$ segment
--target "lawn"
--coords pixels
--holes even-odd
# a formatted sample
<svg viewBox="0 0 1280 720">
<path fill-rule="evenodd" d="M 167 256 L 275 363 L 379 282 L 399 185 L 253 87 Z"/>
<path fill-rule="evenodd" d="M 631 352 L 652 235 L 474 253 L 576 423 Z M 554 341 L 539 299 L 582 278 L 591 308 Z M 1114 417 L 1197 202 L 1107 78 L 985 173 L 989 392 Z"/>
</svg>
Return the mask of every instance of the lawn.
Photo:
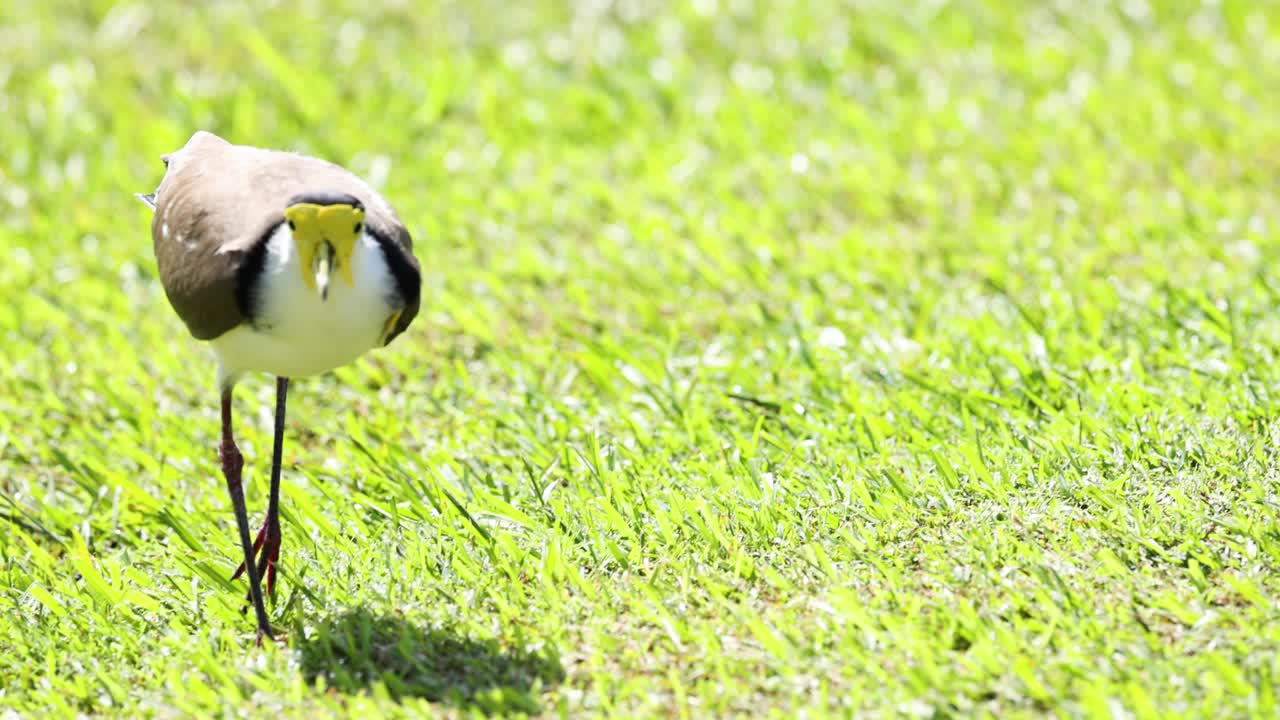
<svg viewBox="0 0 1280 720">
<path fill-rule="evenodd" d="M 1280 4 L 1239 0 L 820 2 L 745 0 L 528 2 L 313 2 L 261 11 L 233 4 L 58 2 L 0 8 L 0 671 L 0 717 L 545 715 L 575 717 L 861 716 L 1276 717 L 1280 643 Z M 347 165 L 385 192 L 410 227 L 424 272 L 423 312 L 400 340 L 333 374 L 294 383 L 285 448 L 282 574 L 269 614 L 286 639 L 255 648 L 228 497 L 218 467 L 214 361 L 170 310 L 156 276 L 147 209 L 132 196 L 159 183 L 161 162 L 199 128 L 241 143 L 315 153 Z M 274 383 L 258 375 L 236 390 L 252 526 L 265 509 Z"/>
</svg>

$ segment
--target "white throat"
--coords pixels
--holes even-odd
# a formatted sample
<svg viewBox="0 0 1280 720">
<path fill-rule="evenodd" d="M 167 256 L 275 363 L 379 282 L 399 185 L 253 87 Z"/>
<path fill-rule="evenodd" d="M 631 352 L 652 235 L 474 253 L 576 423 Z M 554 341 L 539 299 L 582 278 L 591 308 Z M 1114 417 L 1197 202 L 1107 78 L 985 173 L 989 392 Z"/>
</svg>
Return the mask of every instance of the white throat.
<svg viewBox="0 0 1280 720">
<path fill-rule="evenodd" d="M 219 384 L 224 387 L 245 372 L 264 372 L 290 378 L 313 376 L 350 363 L 380 343 L 387 320 L 395 310 L 395 283 L 378 242 L 366 233 L 357 240 L 351 259 L 351 286 L 338 271 L 332 274 L 327 300 L 305 284 L 295 241 L 284 223 L 269 237 L 261 276 L 253 300 L 256 311 L 253 324 L 245 323 L 211 341 L 219 360 Z"/>
</svg>

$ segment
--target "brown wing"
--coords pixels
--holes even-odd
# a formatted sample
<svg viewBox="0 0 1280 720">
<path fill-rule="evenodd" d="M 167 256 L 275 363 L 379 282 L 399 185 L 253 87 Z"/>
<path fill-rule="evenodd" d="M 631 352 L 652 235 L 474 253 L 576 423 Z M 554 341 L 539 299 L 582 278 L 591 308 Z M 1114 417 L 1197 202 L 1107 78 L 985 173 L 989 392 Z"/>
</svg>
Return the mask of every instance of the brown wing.
<svg viewBox="0 0 1280 720">
<path fill-rule="evenodd" d="M 357 197 L 366 207 L 366 226 L 380 240 L 407 304 L 390 337 L 400 334 L 417 313 L 421 275 L 409 234 L 386 200 L 355 175 L 330 162 L 290 153 L 234 145 L 204 131 L 197 132 L 183 148 L 164 157 L 169 169 L 156 192 L 152 234 L 160 278 L 171 305 L 196 339 L 211 340 L 247 321 L 237 295 L 238 274 L 251 252 L 281 222 L 290 197 L 306 191 L 341 191 Z"/>
</svg>

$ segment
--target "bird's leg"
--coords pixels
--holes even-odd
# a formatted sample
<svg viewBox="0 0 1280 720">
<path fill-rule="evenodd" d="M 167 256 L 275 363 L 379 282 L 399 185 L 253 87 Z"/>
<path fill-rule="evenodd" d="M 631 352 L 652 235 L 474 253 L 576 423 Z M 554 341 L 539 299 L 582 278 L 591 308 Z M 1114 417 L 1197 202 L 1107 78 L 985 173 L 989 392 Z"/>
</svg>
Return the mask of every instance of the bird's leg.
<svg viewBox="0 0 1280 720">
<path fill-rule="evenodd" d="M 278 514 L 283 442 L 286 412 L 286 400 L 288 389 L 288 378 L 278 376 L 273 445 L 273 453 L 268 510 L 263 526 L 266 536 L 259 567 L 259 576 L 265 571 L 267 594 L 274 594 L 276 569 L 282 537 L 282 533 Z"/>
<path fill-rule="evenodd" d="M 278 512 L 283 440 L 285 422 L 288 379 L 280 376 L 277 380 L 277 398 L 275 419 L 272 467 L 268 508 L 262 525 L 252 546 L 253 554 L 257 559 L 257 574 L 265 580 L 265 590 L 268 595 L 274 595 L 276 568 L 282 536 Z M 247 560 L 240 565 L 232 576 L 233 580 L 237 579 L 246 569 Z"/>
<path fill-rule="evenodd" d="M 243 458 L 234 441 L 232 430 L 232 390 L 228 388 L 223 391 L 221 401 L 222 435 L 219 453 L 223 471 L 235 513 L 239 536 L 248 567 L 250 591 L 257 619 L 258 642 L 260 645 L 264 636 L 271 637 L 271 631 L 263 601 L 257 568 L 252 564 L 253 548 L 249 539 L 248 522 L 242 483 Z"/>
</svg>

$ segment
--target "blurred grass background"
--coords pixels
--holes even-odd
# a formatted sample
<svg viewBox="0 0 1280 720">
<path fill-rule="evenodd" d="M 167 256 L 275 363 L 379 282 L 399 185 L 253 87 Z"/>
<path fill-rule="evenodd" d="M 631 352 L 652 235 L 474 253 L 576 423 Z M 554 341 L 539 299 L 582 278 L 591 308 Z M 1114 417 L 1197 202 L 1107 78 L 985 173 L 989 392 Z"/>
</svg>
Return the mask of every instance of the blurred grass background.
<svg viewBox="0 0 1280 720">
<path fill-rule="evenodd" d="M 0 708 L 19 716 L 507 714 L 662 716 L 1275 716 L 1279 541 L 1276 490 L 1277 219 L 1280 213 L 1280 5 L 1236 0 L 1144 2 L 764 2 L 748 0 L 530 2 L 124 4 L 62 1 L 0 8 L 0 433 Z M 160 159 L 199 128 L 240 143 L 310 152 L 347 165 L 382 189 L 411 228 L 424 269 L 424 311 L 407 335 L 348 369 L 295 386 L 286 446 L 282 583 L 271 614 L 289 641 L 259 652 L 241 609 L 232 518 L 217 465 L 213 362 L 169 310 L 154 273 L 146 210 L 132 197 L 160 181 Z M 237 391 L 253 524 L 263 511 L 270 444 L 271 383 L 264 377 Z"/>
</svg>

